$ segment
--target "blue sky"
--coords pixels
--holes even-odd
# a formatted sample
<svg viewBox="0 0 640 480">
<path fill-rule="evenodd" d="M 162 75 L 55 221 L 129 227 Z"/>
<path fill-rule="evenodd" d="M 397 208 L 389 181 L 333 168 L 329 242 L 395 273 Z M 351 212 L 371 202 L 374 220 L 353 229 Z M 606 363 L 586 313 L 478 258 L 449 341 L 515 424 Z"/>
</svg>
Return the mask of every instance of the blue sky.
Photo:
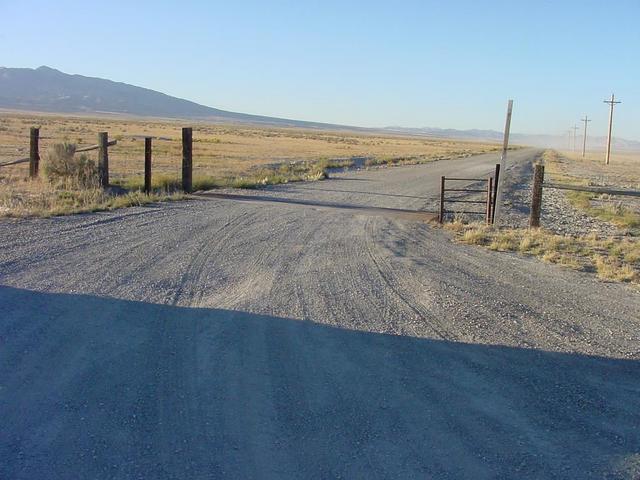
<svg viewBox="0 0 640 480">
<path fill-rule="evenodd" d="M 0 0 L 0 65 L 14 67 L 50 66 L 66 72 L 107 78 L 143 86 L 218 108 L 256 114 L 365 126 L 419 126 L 502 129 L 507 98 L 515 99 L 513 127 L 514 132 L 563 134 L 586 113 L 594 119 L 590 126 L 595 135 L 606 135 L 607 106 L 601 101 L 613 92 L 624 102 L 616 110 L 615 135 L 640 141 L 640 0 L 590 1 L 374 1 L 181 1 L 96 2 Z"/>
</svg>

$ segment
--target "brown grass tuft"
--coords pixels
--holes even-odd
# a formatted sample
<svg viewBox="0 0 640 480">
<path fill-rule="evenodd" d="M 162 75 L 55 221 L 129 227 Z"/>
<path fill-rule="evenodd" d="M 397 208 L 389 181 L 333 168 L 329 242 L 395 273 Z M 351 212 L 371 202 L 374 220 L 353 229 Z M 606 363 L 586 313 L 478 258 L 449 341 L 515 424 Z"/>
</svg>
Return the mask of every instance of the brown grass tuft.
<svg viewBox="0 0 640 480">
<path fill-rule="evenodd" d="M 596 271 L 599 278 L 612 281 L 640 283 L 640 240 L 636 238 L 620 240 L 614 238 L 602 239 L 593 234 L 582 237 L 557 235 L 541 229 L 498 229 L 479 223 L 468 224 L 459 221 L 444 225 L 447 230 L 451 231 L 461 243 L 484 246 L 495 251 L 510 251 L 535 256 L 547 262 L 561 265 L 572 269 L 586 271 Z"/>
</svg>

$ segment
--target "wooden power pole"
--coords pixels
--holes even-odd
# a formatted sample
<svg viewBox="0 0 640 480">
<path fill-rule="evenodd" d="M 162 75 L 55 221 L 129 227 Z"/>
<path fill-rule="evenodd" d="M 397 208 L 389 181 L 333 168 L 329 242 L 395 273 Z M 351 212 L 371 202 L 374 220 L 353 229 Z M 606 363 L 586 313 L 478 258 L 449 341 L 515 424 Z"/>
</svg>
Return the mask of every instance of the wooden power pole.
<svg viewBox="0 0 640 480">
<path fill-rule="evenodd" d="M 584 124 L 583 146 L 582 149 L 582 157 L 584 160 L 586 152 L 587 131 L 587 126 L 588 122 L 592 122 L 591 121 L 586 114 L 585 117 L 581 120 Z"/>
<path fill-rule="evenodd" d="M 500 163 L 500 175 L 498 181 L 495 204 L 495 208 L 493 220 L 495 224 L 499 226 L 502 197 L 502 193 L 506 171 L 506 162 L 509 139 L 513 104 L 513 100 L 509 100 L 508 105 L 507 114 L 504 133 L 502 153 Z"/>
<path fill-rule="evenodd" d="M 573 128 L 572 126 L 573 136 L 573 151 L 575 154 L 577 143 L 577 132 L 579 129 L 580 128 L 576 125 L 575 124 Z"/>
<path fill-rule="evenodd" d="M 615 101 L 615 97 L 612 92 L 611 100 L 604 100 L 604 103 L 610 104 L 609 121 L 607 141 L 606 154 L 605 163 L 608 165 L 610 162 L 610 156 L 612 137 L 612 129 L 613 117 L 614 105 L 622 103 L 619 101 Z"/>
</svg>

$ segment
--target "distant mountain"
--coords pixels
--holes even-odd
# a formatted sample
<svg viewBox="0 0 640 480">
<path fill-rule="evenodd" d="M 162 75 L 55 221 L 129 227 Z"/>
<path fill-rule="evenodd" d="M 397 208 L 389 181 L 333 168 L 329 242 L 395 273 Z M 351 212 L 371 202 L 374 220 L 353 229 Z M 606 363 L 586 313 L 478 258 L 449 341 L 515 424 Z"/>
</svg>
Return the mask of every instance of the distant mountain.
<svg viewBox="0 0 640 480">
<path fill-rule="evenodd" d="M 103 113 L 170 118 L 200 119 L 204 120 L 305 127 L 331 127 L 332 125 L 231 112 L 205 106 L 186 100 L 174 97 L 152 90 L 123 83 L 98 78 L 67 74 L 46 66 L 42 66 L 36 69 L 0 67 L 0 108 L 46 112 L 69 113 Z"/>
<path fill-rule="evenodd" d="M 46 66 L 42 66 L 36 69 L 0 67 L 0 108 L 16 110 L 63 113 L 89 113 L 201 120 L 220 123 L 259 124 L 273 126 L 289 126 L 302 128 L 343 129 L 365 132 L 423 136 L 437 138 L 450 138 L 481 141 L 502 142 L 502 132 L 490 130 L 458 130 L 454 129 L 389 127 L 380 129 L 351 127 L 341 125 L 285 119 L 225 111 L 167 95 L 153 90 L 104 79 L 67 74 Z M 510 143 L 562 149 L 568 149 L 568 136 L 531 135 L 512 133 Z M 614 138 L 614 148 L 640 151 L 640 142 Z M 605 137 L 590 137 L 589 149 L 602 149 L 605 144 Z"/>
</svg>

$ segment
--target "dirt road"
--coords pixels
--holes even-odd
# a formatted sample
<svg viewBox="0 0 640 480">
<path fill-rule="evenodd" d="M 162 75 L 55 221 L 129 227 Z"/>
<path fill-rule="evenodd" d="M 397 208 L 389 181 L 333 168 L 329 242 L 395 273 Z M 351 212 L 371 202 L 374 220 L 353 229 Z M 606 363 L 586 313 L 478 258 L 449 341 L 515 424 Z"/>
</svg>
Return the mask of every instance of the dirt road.
<svg viewBox="0 0 640 480">
<path fill-rule="evenodd" d="M 247 199 L 204 197 L 191 201 L 62 218 L 0 223 L 0 478 L 194 478 L 637 478 L 640 472 L 640 296 L 629 288 L 529 259 L 456 244 L 411 211 L 436 208 L 440 174 L 488 175 L 497 157 L 488 155 L 418 166 L 340 174 L 327 181 L 242 193 Z M 530 161 L 537 152 L 525 149 L 511 154 L 515 162 Z"/>
</svg>

